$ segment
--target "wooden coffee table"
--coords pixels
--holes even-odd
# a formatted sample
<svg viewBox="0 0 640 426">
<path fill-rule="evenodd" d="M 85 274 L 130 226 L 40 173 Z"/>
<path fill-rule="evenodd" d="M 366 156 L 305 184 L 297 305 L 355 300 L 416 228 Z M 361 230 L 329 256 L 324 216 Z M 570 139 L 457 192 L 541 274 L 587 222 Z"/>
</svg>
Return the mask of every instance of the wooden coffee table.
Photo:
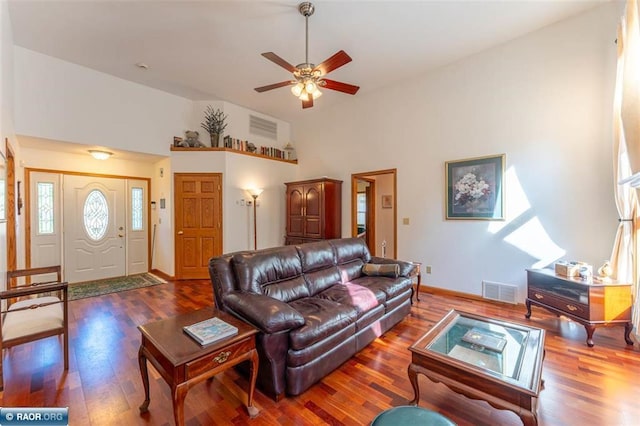
<svg viewBox="0 0 640 426">
<path fill-rule="evenodd" d="M 258 356 L 255 346 L 255 336 L 258 330 L 230 315 L 212 308 L 206 308 L 147 324 L 138 327 L 142 337 L 139 353 L 139 364 L 145 392 L 145 400 L 139 408 L 141 413 L 147 412 L 150 403 L 149 384 L 147 361 L 151 363 L 169 385 L 172 391 L 174 415 L 176 425 L 184 425 L 184 400 L 189 389 L 196 384 L 244 361 L 251 361 L 251 374 L 247 400 L 247 409 L 251 418 L 255 417 L 259 412 L 253 405 L 253 397 L 258 369 Z M 202 346 L 182 331 L 184 327 L 212 317 L 218 317 L 238 328 L 239 332 L 236 336 L 230 337 L 206 346 Z"/>
<path fill-rule="evenodd" d="M 544 353 L 544 330 L 489 318 L 473 314 L 451 310 L 446 316 L 409 348 L 412 353 L 412 361 L 408 369 L 408 375 L 416 396 L 409 404 L 418 405 L 420 396 L 417 374 L 423 374 L 434 382 L 441 382 L 454 391 L 473 399 L 486 400 L 492 407 L 513 411 L 520 417 L 526 426 L 538 424 L 536 412 L 538 395 L 543 385 L 541 376 Z"/>
</svg>

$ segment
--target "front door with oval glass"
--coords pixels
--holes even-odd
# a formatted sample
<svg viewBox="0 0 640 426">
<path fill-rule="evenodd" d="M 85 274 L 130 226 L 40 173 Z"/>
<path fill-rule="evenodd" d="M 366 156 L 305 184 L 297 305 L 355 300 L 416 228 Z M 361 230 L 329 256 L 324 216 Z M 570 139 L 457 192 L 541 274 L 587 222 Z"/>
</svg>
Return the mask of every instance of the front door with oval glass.
<svg viewBox="0 0 640 426">
<path fill-rule="evenodd" d="M 126 275 L 125 240 L 126 232 L 125 213 L 125 183 L 124 179 L 101 178 L 72 175 L 64 175 L 64 186 L 64 252 L 65 279 L 70 282 L 78 282 Z"/>
</svg>

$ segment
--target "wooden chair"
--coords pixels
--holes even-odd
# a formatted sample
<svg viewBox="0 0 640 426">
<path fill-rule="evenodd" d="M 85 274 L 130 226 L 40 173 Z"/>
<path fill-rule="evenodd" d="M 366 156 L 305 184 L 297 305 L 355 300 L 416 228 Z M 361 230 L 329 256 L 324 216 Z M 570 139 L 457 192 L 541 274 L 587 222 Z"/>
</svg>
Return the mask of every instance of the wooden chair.
<svg viewBox="0 0 640 426">
<path fill-rule="evenodd" d="M 67 283 L 61 281 L 61 266 L 52 266 L 10 271 L 7 272 L 7 286 L 22 277 L 29 281 L 35 276 L 49 274 L 56 274 L 57 280 L 42 282 L 31 282 L 13 287 L 0 293 L 1 308 L 0 312 L 0 390 L 3 390 L 3 368 L 2 364 L 4 349 L 14 346 L 52 336 L 63 335 L 64 367 L 68 371 L 68 310 Z"/>
</svg>

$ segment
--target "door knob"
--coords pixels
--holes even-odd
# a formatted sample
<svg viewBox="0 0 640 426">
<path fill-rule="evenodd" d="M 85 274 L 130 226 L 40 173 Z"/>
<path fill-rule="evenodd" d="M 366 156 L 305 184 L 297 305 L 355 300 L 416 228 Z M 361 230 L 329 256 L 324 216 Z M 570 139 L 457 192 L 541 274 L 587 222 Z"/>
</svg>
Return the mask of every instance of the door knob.
<svg viewBox="0 0 640 426">
<path fill-rule="evenodd" d="M 178 235 L 183 235 L 183 231 L 178 231 Z"/>
<path fill-rule="evenodd" d="M 124 234 L 121 233 L 117 235 L 120 237 L 124 237 Z"/>
</svg>

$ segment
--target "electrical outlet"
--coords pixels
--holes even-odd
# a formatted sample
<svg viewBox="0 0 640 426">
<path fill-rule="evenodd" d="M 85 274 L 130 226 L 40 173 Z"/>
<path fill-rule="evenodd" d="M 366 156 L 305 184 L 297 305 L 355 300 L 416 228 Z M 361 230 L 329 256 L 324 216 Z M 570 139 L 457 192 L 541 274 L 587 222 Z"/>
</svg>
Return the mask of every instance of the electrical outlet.
<svg viewBox="0 0 640 426">
<path fill-rule="evenodd" d="M 431 274 L 432 272 L 432 267 L 431 265 L 427 265 L 426 268 L 426 272 L 427 274 Z"/>
</svg>

